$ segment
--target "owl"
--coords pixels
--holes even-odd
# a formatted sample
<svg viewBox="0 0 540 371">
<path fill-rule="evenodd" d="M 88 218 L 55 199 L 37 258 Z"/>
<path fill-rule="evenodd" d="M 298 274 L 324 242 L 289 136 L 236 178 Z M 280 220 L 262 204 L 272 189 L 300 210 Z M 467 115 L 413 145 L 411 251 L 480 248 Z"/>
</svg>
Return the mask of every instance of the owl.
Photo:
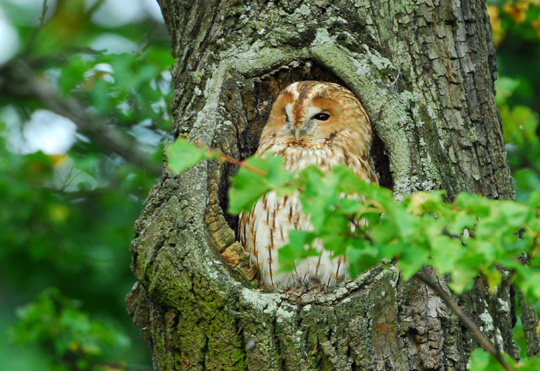
<svg viewBox="0 0 540 371">
<path fill-rule="evenodd" d="M 256 156 L 262 156 L 269 151 L 283 158 L 285 169 L 296 172 L 314 164 L 324 172 L 329 172 L 333 165 L 345 164 L 362 179 L 368 182 L 377 183 L 377 178 L 370 165 L 370 151 L 372 140 L 372 128 L 366 111 L 351 91 L 335 83 L 312 81 L 302 81 L 291 84 L 279 94 L 273 106 L 267 123 L 262 132 Z M 260 272 L 260 282 L 266 289 L 286 289 L 315 280 L 319 281 L 323 287 L 331 287 L 347 276 L 347 265 L 344 255 L 334 258 L 331 252 L 324 250 L 320 242 L 313 245 L 322 255 L 309 257 L 297 264 L 292 272 L 286 273 L 278 272 L 279 267 L 278 260 L 279 248 L 288 243 L 288 234 L 291 229 L 304 230 L 312 230 L 309 215 L 302 214 L 302 207 L 297 193 L 280 198 L 272 190 L 258 200 L 250 212 L 241 214 L 239 221 L 239 240 L 250 256 L 251 263 L 257 266 Z"/>
</svg>

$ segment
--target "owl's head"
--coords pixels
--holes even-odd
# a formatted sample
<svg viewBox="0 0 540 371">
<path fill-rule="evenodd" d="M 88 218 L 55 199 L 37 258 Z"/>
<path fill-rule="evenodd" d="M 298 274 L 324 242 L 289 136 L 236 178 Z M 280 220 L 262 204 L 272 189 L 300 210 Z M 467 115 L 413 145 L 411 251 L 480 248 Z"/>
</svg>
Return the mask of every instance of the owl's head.
<svg viewBox="0 0 540 371">
<path fill-rule="evenodd" d="M 270 141 L 285 143 L 290 146 L 317 148 L 324 146 L 334 146 L 343 147 L 349 151 L 364 158 L 368 158 L 372 139 L 372 131 L 369 119 L 362 105 L 351 91 L 335 83 L 314 81 L 302 81 L 291 84 L 279 94 L 273 106 L 267 123 L 261 136 L 261 144 Z"/>
</svg>

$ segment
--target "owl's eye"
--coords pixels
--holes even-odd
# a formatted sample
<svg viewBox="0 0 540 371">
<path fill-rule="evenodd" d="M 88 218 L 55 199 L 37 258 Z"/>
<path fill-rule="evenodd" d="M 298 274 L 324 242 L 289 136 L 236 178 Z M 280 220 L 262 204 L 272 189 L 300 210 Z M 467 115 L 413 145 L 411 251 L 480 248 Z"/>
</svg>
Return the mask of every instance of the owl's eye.
<svg viewBox="0 0 540 371">
<path fill-rule="evenodd" d="M 316 115 L 312 117 L 317 120 L 324 121 L 328 120 L 330 117 L 330 115 L 326 113 L 319 113 L 317 114 Z"/>
</svg>

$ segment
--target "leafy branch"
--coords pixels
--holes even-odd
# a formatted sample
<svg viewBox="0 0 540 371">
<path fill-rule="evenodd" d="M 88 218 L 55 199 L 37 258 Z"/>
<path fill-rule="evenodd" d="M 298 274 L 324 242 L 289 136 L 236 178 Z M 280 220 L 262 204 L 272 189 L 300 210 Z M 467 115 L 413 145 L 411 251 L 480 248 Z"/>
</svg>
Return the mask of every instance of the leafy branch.
<svg viewBox="0 0 540 371">
<path fill-rule="evenodd" d="M 440 274 L 451 276 L 450 288 L 458 295 L 471 289 L 478 274 L 485 279 L 491 294 L 504 284 L 499 266 L 512 270 L 512 279 L 530 299 L 540 300 L 540 288 L 536 283 L 540 278 L 540 260 L 537 255 L 540 225 L 540 191 L 532 192 L 527 204 L 510 201 L 490 200 L 480 196 L 460 193 L 452 203 L 443 202 L 444 191 L 418 192 L 404 197 L 402 202 L 395 201 L 391 191 L 362 181 L 345 165 L 336 166 L 327 174 L 312 165 L 295 174 L 285 170 L 281 158 L 269 154 L 262 158 L 249 158 L 244 162 L 232 161 L 221 153 L 181 140 L 168 148 L 169 168 L 174 172 L 180 172 L 204 160 L 217 159 L 234 163 L 241 167 L 233 179 L 229 194 L 229 212 L 236 214 L 250 210 L 260 197 L 272 190 L 280 196 L 298 192 L 304 213 L 309 214 L 313 231 L 289 231 L 289 244 L 280 248 L 279 261 L 282 271 L 291 269 L 307 256 L 317 254 L 315 249 L 305 247 L 316 240 L 323 242 L 325 249 L 333 252 L 334 256 L 346 255 L 349 263 L 349 274 L 352 278 L 388 259 L 395 261 L 405 280 L 417 277 L 437 292 L 483 347 L 507 370 L 514 369 L 495 346 L 483 335 L 471 319 L 467 317 L 423 267 L 431 266 Z M 523 253 L 530 258 L 526 266 L 519 261 Z M 357 228 L 351 232 L 350 222 Z"/>
<path fill-rule="evenodd" d="M 247 163 L 243 161 L 239 161 L 231 157 L 224 154 L 220 151 L 218 151 L 210 147 L 199 141 L 197 144 L 198 146 L 204 148 L 212 156 L 216 156 L 219 160 L 223 161 L 228 162 L 239 167 L 242 167 L 252 172 L 263 176 L 267 176 L 267 173 L 255 167 L 251 166 Z"/>
</svg>

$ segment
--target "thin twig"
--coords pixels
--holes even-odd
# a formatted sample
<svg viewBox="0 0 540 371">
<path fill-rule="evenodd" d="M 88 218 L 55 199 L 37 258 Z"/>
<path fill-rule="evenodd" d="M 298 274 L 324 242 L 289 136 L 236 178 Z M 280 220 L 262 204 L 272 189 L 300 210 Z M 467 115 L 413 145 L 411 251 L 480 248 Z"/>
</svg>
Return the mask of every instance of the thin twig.
<svg viewBox="0 0 540 371">
<path fill-rule="evenodd" d="M 36 41 L 37 41 L 38 37 L 42 30 L 45 24 L 46 16 L 49 9 L 48 0 L 44 0 L 42 5 L 42 9 L 41 14 L 39 18 L 39 22 L 38 26 L 34 29 L 26 46 L 20 54 L 26 56 L 30 54 L 34 50 Z"/>
<path fill-rule="evenodd" d="M 465 315 L 461 309 L 432 277 L 424 268 L 423 273 L 418 273 L 414 276 L 422 281 L 439 294 L 439 295 L 453 312 L 457 315 L 464 325 L 471 331 L 473 335 L 483 348 L 494 356 L 499 363 L 508 371 L 515 371 L 505 360 L 499 350 L 495 348 L 491 342 L 483 335 L 477 326 L 470 318 Z"/>
<path fill-rule="evenodd" d="M 373 243 L 373 239 L 372 238 L 362 227 L 359 223 L 358 220 L 351 216 L 350 216 L 346 218 L 353 224 L 356 229 L 354 230 L 358 230 L 368 242 Z"/>
<path fill-rule="evenodd" d="M 104 1 L 105 0 L 97 0 L 87 11 L 86 17 L 91 18 L 95 11 L 96 11 L 103 5 Z"/>
<path fill-rule="evenodd" d="M 203 143 L 204 142 L 198 141 L 197 145 L 204 148 L 209 152 L 218 156 L 221 161 L 228 162 L 237 166 L 245 168 L 248 170 L 263 176 L 267 176 L 267 173 L 246 163 L 245 161 L 239 161 L 215 149 L 210 147 Z"/>
<path fill-rule="evenodd" d="M 44 0 L 43 4 L 42 9 L 41 15 L 39 19 L 39 27 L 41 28 L 44 26 L 45 22 L 46 14 L 49 8 L 48 5 L 48 0 Z"/>
</svg>

